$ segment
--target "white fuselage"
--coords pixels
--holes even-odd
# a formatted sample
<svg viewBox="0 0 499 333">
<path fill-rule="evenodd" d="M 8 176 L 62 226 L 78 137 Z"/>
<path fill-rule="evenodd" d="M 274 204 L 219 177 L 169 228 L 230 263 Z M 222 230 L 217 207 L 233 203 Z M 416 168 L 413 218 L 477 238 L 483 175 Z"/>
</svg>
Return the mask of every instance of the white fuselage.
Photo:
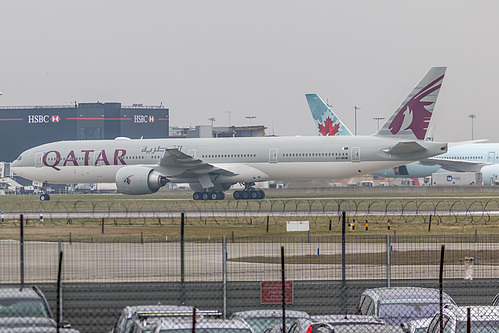
<svg viewBox="0 0 499 333">
<path fill-rule="evenodd" d="M 79 141 L 63 141 L 46 144 L 25 151 L 10 166 L 16 175 L 41 182 L 58 184 L 77 183 L 114 183 L 117 170 L 125 166 L 138 165 L 151 167 L 163 174 L 172 182 L 197 182 L 202 171 L 196 170 L 184 171 L 159 165 L 167 149 L 175 149 L 220 169 L 229 170 L 231 174 L 218 174 L 213 181 L 223 183 L 252 182 L 288 179 L 340 179 L 385 169 L 446 152 L 446 143 L 418 142 L 426 149 L 408 154 L 393 155 L 383 152 L 403 140 L 376 136 L 365 137 L 354 136 L 352 137 L 274 137 L 240 138 L 177 139 L 109 140 Z"/>
</svg>

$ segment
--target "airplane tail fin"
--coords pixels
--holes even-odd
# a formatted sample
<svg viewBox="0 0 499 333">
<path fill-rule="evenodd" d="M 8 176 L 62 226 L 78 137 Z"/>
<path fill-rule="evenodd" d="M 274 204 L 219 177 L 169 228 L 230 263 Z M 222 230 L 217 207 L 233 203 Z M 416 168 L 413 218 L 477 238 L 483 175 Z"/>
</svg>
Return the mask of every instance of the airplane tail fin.
<svg viewBox="0 0 499 333">
<path fill-rule="evenodd" d="M 317 129 L 320 136 L 351 136 L 352 134 L 350 131 L 333 112 L 327 104 L 316 94 L 306 94 L 307 101 L 316 125 L 316 129 Z"/>
<path fill-rule="evenodd" d="M 446 67 L 433 67 L 428 72 L 412 91 L 379 131 L 376 135 L 383 136 L 393 136 L 406 139 L 411 139 L 424 140 L 427 132 L 433 111 L 442 83 L 446 71 Z"/>
</svg>

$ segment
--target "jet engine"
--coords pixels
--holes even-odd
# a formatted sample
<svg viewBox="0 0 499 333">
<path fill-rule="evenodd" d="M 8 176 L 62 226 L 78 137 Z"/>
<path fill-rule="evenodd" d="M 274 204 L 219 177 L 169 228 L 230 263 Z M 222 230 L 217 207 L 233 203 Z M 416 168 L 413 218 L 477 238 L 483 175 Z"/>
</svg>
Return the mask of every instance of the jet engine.
<svg viewBox="0 0 499 333">
<path fill-rule="evenodd" d="M 120 193 L 134 195 L 151 194 L 156 192 L 169 181 L 167 178 L 152 168 L 148 167 L 134 166 L 128 166 L 119 169 L 116 174 L 116 184 L 117 188 Z"/>
</svg>

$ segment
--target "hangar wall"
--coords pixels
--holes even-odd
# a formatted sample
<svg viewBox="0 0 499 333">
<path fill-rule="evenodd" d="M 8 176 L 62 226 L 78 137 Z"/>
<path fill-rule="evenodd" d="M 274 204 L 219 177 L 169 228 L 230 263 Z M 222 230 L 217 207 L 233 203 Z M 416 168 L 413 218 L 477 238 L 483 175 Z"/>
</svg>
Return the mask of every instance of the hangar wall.
<svg viewBox="0 0 499 333">
<path fill-rule="evenodd" d="M 59 106 L 0 107 L 0 139 L 2 143 L 0 151 L 0 161 L 10 162 L 15 160 L 22 151 L 41 144 L 62 140 L 82 140 L 113 139 L 122 136 L 134 139 L 142 138 L 163 138 L 169 136 L 169 109 L 162 106 L 145 106 L 141 104 L 135 104 L 131 106 L 123 106 L 119 103 L 75 103 L 75 105 Z"/>
</svg>

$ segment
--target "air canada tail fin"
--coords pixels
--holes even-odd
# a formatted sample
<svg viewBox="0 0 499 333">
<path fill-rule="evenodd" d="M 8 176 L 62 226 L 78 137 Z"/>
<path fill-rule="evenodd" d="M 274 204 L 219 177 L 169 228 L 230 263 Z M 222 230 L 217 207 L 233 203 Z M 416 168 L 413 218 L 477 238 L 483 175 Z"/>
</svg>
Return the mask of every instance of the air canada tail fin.
<svg viewBox="0 0 499 333">
<path fill-rule="evenodd" d="M 325 102 L 316 94 L 306 94 L 307 101 L 316 125 L 316 129 L 317 129 L 320 136 L 351 136 L 352 134 L 350 131 L 333 112 Z"/>
<path fill-rule="evenodd" d="M 426 135 L 434 108 L 442 83 L 446 71 L 446 67 L 432 67 L 429 71 L 407 97 L 397 110 L 396 110 L 376 135 L 383 136 L 397 137 L 407 139 L 425 140 Z"/>
</svg>

